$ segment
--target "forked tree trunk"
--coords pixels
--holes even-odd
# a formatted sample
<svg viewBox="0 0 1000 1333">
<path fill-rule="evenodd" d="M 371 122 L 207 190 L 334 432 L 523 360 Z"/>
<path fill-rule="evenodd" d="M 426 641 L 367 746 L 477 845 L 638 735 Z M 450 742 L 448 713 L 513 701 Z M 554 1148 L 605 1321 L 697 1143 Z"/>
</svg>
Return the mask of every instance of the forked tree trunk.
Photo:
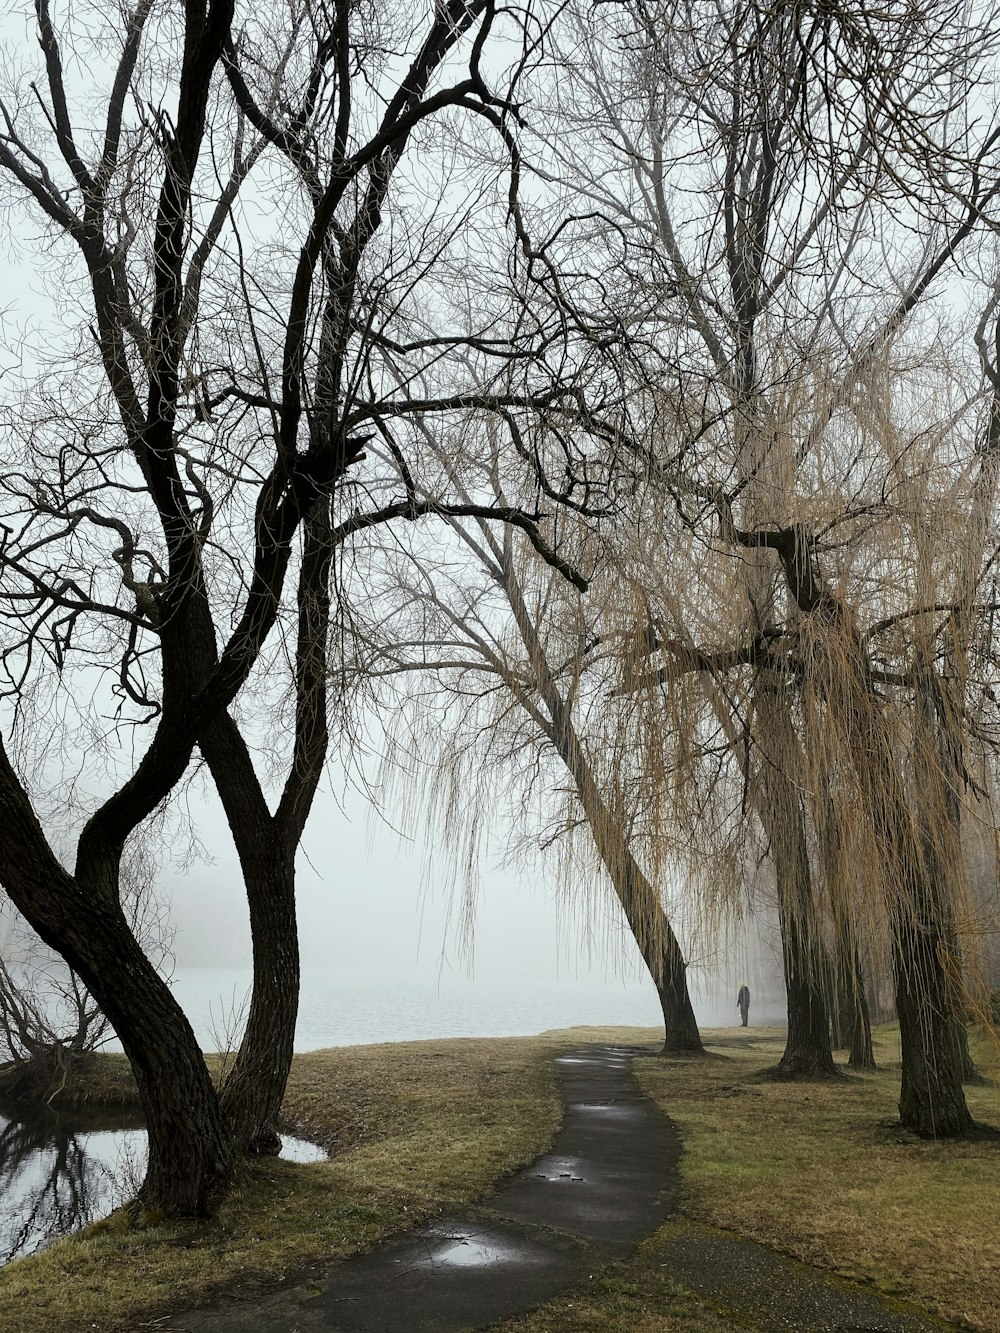
<svg viewBox="0 0 1000 1333">
<path fill-rule="evenodd" d="M 824 669 L 816 684 L 831 714 L 843 726 L 864 814 L 877 834 L 885 859 L 883 873 L 888 891 L 894 978 L 902 1048 L 900 1115 L 903 1127 L 923 1136 L 960 1135 L 972 1128 L 956 1052 L 954 988 L 944 965 L 949 939 L 948 906 L 929 872 L 910 813 L 910 803 L 898 770 L 891 729 L 886 726 L 879 697 L 873 689 L 866 646 L 842 604 L 822 585 L 804 528 L 789 529 L 776 545 L 789 587 L 799 608 L 834 635 L 835 653 L 813 653 L 813 660 Z"/>
<path fill-rule="evenodd" d="M 234 1158 L 232 1142 L 205 1062 L 185 1015 L 132 934 L 119 903 L 110 865 L 106 870 L 107 883 L 82 884 L 62 867 L 48 846 L 37 819 L 0 742 L 0 879 L 17 908 L 46 944 L 57 950 L 81 977 L 115 1029 L 133 1069 L 148 1130 L 150 1159 L 140 1197 L 145 1206 L 171 1216 L 210 1214 L 230 1176 Z"/>
</svg>

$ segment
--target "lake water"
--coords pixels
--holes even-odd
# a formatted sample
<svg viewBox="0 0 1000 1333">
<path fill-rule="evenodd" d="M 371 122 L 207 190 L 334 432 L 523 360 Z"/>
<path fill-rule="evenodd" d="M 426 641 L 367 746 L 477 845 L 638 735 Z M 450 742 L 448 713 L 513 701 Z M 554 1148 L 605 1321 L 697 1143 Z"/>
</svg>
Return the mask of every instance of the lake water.
<svg viewBox="0 0 1000 1333">
<path fill-rule="evenodd" d="M 330 1046 L 462 1037 L 532 1035 L 548 1029 L 585 1025 L 663 1028 L 659 1005 L 651 981 L 570 977 L 554 980 L 415 974 L 303 970 L 295 1048 L 298 1052 Z M 252 980 L 249 969 L 178 969 L 171 984 L 204 1049 L 226 1048 L 228 1033 L 240 1031 L 239 1017 Z M 701 1026 L 728 1026 L 739 1021 L 734 1001 L 739 980 L 691 973 L 692 999 Z M 783 997 L 751 975 L 753 1023 L 784 1023 Z"/>
<path fill-rule="evenodd" d="M 303 973 L 295 1049 L 302 1051 L 330 1046 L 457 1037 L 531 1035 L 547 1029 L 583 1025 L 622 1025 L 659 1026 L 662 1021 L 655 993 L 650 984 L 599 981 L 475 978 L 450 975 L 354 973 L 305 969 Z M 179 969 L 171 984 L 205 1049 L 226 1047 L 226 1034 L 234 1030 L 252 979 L 249 969 Z"/>
</svg>

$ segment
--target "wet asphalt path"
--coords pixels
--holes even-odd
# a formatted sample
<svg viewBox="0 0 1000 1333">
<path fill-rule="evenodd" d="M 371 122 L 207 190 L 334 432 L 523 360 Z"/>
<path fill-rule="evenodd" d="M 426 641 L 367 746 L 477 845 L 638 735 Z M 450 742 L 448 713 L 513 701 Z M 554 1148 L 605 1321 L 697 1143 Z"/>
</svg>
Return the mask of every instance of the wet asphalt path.
<svg viewBox="0 0 1000 1333">
<path fill-rule="evenodd" d="M 680 1147 L 675 1128 L 650 1099 L 640 1093 L 629 1072 L 632 1047 L 586 1047 L 556 1059 L 566 1117 L 550 1151 L 519 1173 L 484 1203 L 426 1223 L 377 1250 L 328 1264 L 318 1277 L 267 1294 L 254 1290 L 223 1297 L 212 1307 L 155 1321 L 155 1327 L 179 1333 L 462 1333 L 487 1328 L 547 1302 L 613 1259 L 623 1259 L 673 1211 Z M 677 1218 L 658 1235 L 648 1259 L 716 1311 L 735 1333 L 936 1333 L 952 1327 L 923 1312 L 726 1232 Z"/>
<path fill-rule="evenodd" d="M 247 1300 L 227 1296 L 213 1308 L 178 1315 L 157 1325 L 176 1333 L 386 1333 L 455 1333 L 487 1326 L 540 1305 L 583 1277 L 608 1258 L 625 1254 L 654 1229 L 672 1208 L 680 1149 L 676 1132 L 654 1103 L 640 1093 L 628 1070 L 633 1048 L 591 1046 L 556 1059 L 566 1117 L 549 1153 L 536 1160 L 482 1205 L 431 1221 L 378 1250 L 332 1263 L 318 1280 Z"/>
</svg>

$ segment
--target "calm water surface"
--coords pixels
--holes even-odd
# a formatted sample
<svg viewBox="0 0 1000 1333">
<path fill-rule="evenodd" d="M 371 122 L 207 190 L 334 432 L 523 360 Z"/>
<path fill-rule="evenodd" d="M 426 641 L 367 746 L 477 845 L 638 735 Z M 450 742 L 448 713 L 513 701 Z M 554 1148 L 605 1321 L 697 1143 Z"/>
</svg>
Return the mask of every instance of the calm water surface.
<svg viewBox="0 0 1000 1333">
<path fill-rule="evenodd" d="M 146 1136 L 141 1117 L 123 1112 L 110 1113 L 37 1111 L 25 1120 L 23 1109 L 0 1108 L 0 1263 L 35 1252 L 49 1242 L 104 1216 L 134 1195 L 143 1178 L 146 1158 Z M 300 1161 L 321 1160 L 327 1155 L 314 1145 L 282 1135 L 282 1155 Z"/>
<path fill-rule="evenodd" d="M 662 1021 L 653 985 L 620 981 L 468 978 L 452 975 L 352 973 L 304 969 L 295 1050 L 302 1051 L 338 1045 L 475 1036 L 532 1035 L 547 1029 L 582 1025 L 659 1025 Z M 204 1048 L 226 1047 L 226 1034 L 234 1029 L 252 979 L 249 969 L 178 969 L 173 980 L 173 991 L 184 1008 Z"/>
</svg>

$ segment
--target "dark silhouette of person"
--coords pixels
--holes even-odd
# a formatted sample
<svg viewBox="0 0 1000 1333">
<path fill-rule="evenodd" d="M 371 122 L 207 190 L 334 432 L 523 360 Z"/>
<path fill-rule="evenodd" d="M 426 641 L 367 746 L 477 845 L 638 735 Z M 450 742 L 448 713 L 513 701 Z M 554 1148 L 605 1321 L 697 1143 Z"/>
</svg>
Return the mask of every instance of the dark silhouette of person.
<svg viewBox="0 0 1000 1333">
<path fill-rule="evenodd" d="M 741 1017 L 743 1027 L 748 1027 L 748 1017 L 750 1002 L 750 992 L 745 982 L 739 988 L 737 1002 Z"/>
</svg>

